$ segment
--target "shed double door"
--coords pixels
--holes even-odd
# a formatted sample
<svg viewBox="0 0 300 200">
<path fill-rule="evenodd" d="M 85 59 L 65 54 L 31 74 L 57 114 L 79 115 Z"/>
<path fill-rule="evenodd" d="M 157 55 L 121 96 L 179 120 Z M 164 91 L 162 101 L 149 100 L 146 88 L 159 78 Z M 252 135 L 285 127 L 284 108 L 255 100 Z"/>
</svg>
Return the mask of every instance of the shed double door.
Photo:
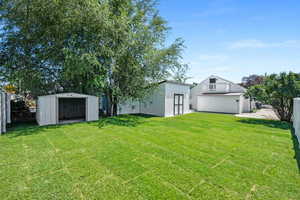
<svg viewBox="0 0 300 200">
<path fill-rule="evenodd" d="M 179 115 L 183 114 L 184 108 L 184 94 L 174 94 L 174 115 Z"/>
</svg>

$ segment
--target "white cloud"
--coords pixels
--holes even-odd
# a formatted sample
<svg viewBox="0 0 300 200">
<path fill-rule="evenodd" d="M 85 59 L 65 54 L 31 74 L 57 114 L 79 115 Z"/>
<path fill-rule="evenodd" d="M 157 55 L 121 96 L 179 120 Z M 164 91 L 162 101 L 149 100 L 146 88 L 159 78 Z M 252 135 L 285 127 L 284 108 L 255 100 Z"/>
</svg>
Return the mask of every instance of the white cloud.
<svg viewBox="0 0 300 200">
<path fill-rule="evenodd" d="M 249 48 L 300 48 L 300 40 L 286 40 L 286 41 L 270 43 L 261 41 L 262 40 L 251 39 L 247 39 L 249 40 L 241 40 L 233 42 L 228 45 L 228 48 L 232 49 Z"/>
</svg>

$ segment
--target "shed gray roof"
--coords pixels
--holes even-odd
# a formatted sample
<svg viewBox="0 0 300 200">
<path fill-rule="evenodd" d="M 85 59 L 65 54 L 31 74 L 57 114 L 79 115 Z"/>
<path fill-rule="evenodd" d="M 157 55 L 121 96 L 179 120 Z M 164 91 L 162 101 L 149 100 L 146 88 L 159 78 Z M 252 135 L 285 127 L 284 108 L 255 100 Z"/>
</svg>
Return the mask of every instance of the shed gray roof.
<svg viewBox="0 0 300 200">
<path fill-rule="evenodd" d="M 76 93 L 59 93 L 55 94 L 42 96 L 38 96 L 41 97 L 53 96 L 60 97 L 67 97 L 65 98 L 70 97 L 80 97 L 84 98 L 89 96 L 93 96 L 91 95 L 82 94 Z"/>
<path fill-rule="evenodd" d="M 159 84 L 166 83 L 176 84 L 181 85 L 188 86 L 192 86 L 192 84 L 182 83 L 172 80 L 165 80 L 160 82 L 159 83 Z"/>
</svg>

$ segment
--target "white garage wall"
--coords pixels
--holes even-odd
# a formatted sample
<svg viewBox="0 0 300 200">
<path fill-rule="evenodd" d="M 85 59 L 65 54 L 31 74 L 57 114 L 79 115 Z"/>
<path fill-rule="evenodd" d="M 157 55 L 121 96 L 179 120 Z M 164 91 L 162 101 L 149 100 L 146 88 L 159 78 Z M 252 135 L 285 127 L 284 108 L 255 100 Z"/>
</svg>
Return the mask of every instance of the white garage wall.
<svg viewBox="0 0 300 200">
<path fill-rule="evenodd" d="M 230 95 L 200 95 L 199 97 L 198 95 L 197 107 L 197 111 L 212 112 L 232 113 L 240 113 L 240 95 L 236 96 Z M 238 103 L 237 101 L 238 99 Z"/>
<path fill-rule="evenodd" d="M 293 124 L 295 131 L 295 133 L 298 139 L 298 140 L 300 144 L 300 98 L 295 98 L 294 100 L 294 104 L 293 119 Z"/>
<path fill-rule="evenodd" d="M 250 108 L 250 98 L 246 98 L 243 96 L 241 96 L 241 99 L 243 103 L 242 104 L 242 109 L 243 107 L 242 112 L 245 113 L 249 113 L 251 111 Z"/>
<path fill-rule="evenodd" d="M 188 113 L 189 113 L 190 95 L 190 86 L 188 85 L 177 84 L 173 83 L 167 83 L 169 82 L 163 84 L 165 84 L 165 115 L 166 117 L 175 115 L 174 114 L 174 94 L 183 94 L 184 96 L 184 109 L 183 114 Z"/>
</svg>

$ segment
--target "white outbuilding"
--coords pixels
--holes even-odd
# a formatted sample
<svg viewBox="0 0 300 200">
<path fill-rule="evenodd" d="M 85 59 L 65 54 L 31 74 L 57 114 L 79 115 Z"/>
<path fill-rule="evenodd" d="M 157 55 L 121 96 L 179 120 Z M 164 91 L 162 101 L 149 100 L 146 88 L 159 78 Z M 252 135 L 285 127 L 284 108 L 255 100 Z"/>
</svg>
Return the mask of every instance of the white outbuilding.
<svg viewBox="0 0 300 200">
<path fill-rule="evenodd" d="M 6 132 L 6 128 L 7 124 L 11 123 L 11 113 L 10 98 L 10 94 L 0 91 L 0 135 Z"/>
<path fill-rule="evenodd" d="M 189 113 L 190 113 L 189 105 L 190 89 L 191 85 L 189 84 L 180 83 L 173 81 L 163 81 L 159 83 L 159 86 L 143 99 L 139 101 L 127 101 L 123 103 L 118 106 L 118 114 L 132 114 L 136 113 L 152 115 L 156 116 L 167 117 Z"/>
<path fill-rule="evenodd" d="M 73 93 L 62 93 L 58 94 L 43 96 L 39 96 L 37 101 L 37 105 L 36 120 L 40 126 L 47 125 L 61 124 L 68 123 L 84 121 L 95 121 L 99 119 L 99 98 L 95 96 Z"/>
</svg>

